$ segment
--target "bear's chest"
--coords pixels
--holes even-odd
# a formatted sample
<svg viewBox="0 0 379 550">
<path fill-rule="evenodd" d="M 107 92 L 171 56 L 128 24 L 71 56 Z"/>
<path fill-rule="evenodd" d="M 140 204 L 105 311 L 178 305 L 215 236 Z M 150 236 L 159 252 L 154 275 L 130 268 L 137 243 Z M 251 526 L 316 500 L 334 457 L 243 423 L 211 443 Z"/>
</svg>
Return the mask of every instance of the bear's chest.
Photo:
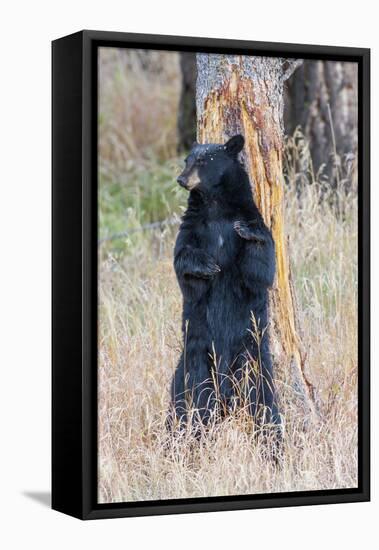
<svg viewBox="0 0 379 550">
<path fill-rule="evenodd" d="M 233 224 L 228 221 L 220 220 L 222 221 L 209 221 L 205 224 L 204 239 L 203 245 L 207 252 L 213 256 L 220 267 L 226 267 L 235 262 L 238 250 L 237 251 L 238 246 L 237 235 L 233 228 Z"/>
</svg>

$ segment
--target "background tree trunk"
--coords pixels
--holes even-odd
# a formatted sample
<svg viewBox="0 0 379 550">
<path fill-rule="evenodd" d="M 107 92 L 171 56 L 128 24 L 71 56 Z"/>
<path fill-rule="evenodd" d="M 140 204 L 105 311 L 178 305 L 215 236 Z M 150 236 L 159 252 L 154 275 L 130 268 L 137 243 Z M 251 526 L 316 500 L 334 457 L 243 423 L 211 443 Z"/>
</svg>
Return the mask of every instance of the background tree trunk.
<svg viewBox="0 0 379 550">
<path fill-rule="evenodd" d="M 358 96 L 357 91 L 357 63 L 305 60 L 302 65 L 291 77 L 288 81 L 286 87 L 284 119 L 287 134 L 292 134 L 299 125 L 304 135 L 308 140 L 315 174 L 325 164 L 323 173 L 327 177 L 330 184 L 335 187 L 344 178 L 346 167 L 356 155 L 357 149 Z M 345 182 L 345 187 L 349 188 L 351 184 L 351 177 Z"/>
<path fill-rule="evenodd" d="M 271 229 L 276 247 L 277 272 L 274 287 L 270 294 L 270 337 L 276 377 L 285 382 L 294 390 L 293 397 L 300 396 L 307 413 L 315 411 L 312 385 L 307 381 L 304 371 L 304 356 L 297 328 L 296 309 L 289 265 L 287 241 L 284 231 L 282 156 L 283 134 L 282 122 L 283 106 L 283 82 L 296 62 L 275 58 L 197 54 L 198 77 L 197 82 L 197 105 L 198 139 L 200 143 L 212 142 L 221 143 L 233 135 L 239 133 L 243 134 L 246 142 L 243 154 L 243 160 L 251 181 L 253 196 L 267 226 Z"/>
<path fill-rule="evenodd" d="M 178 151 L 189 150 L 196 138 L 196 76 L 197 72 L 196 61 L 196 53 L 182 52 L 180 54 L 181 84 L 181 90 L 178 113 Z"/>
</svg>

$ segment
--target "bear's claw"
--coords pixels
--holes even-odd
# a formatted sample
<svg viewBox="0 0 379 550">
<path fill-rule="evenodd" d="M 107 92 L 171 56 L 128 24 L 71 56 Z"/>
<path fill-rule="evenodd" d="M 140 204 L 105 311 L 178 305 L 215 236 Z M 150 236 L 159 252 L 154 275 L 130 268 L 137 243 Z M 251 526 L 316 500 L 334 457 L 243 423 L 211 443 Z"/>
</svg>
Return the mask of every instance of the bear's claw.
<svg viewBox="0 0 379 550">
<path fill-rule="evenodd" d="M 258 233 L 256 228 L 252 228 L 251 225 L 254 225 L 254 222 L 250 223 L 245 222 L 237 220 L 233 225 L 234 229 L 240 237 L 246 240 L 254 242 L 258 244 L 264 244 L 265 238 Z"/>
</svg>

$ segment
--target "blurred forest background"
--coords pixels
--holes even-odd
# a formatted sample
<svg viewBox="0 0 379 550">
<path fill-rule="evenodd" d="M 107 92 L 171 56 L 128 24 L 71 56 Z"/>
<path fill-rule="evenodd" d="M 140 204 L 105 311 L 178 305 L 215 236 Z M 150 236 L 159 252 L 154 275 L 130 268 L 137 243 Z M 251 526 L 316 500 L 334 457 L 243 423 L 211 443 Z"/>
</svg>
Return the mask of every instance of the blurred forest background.
<svg viewBox="0 0 379 550">
<path fill-rule="evenodd" d="M 286 419 L 285 464 L 280 471 L 274 469 L 235 418 L 213 429 L 218 433 L 194 453 L 188 441 L 179 442 L 180 452 L 170 457 L 166 454 L 164 419 L 169 397 L 169 384 L 180 353 L 181 298 L 172 267 L 172 252 L 180 216 L 186 205 L 187 193 L 175 183 L 186 153 L 196 137 L 196 110 L 195 103 L 196 61 L 195 54 L 104 48 L 99 51 L 99 440 L 99 501 L 104 502 L 351 487 L 357 484 L 357 177 L 357 69 L 356 64 L 305 60 L 286 82 L 284 100 L 284 129 L 285 227 L 290 243 L 290 258 L 306 360 L 307 375 L 318 392 L 322 423 L 304 432 L 303 420 L 286 397 L 286 385 L 282 380 L 279 390 Z"/>
</svg>

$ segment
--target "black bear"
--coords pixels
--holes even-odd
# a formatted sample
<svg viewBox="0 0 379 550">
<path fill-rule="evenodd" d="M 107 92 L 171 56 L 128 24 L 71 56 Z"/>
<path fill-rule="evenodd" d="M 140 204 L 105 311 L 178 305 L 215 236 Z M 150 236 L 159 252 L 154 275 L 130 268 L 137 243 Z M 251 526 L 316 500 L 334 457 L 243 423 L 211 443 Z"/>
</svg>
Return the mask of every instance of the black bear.
<svg viewBox="0 0 379 550">
<path fill-rule="evenodd" d="M 268 319 L 268 289 L 273 283 L 275 272 L 275 248 L 271 234 L 253 200 L 249 178 L 237 157 L 244 145 L 244 136 L 236 135 L 224 144 L 194 144 L 185 162 L 185 168 L 176 181 L 189 191 L 188 207 L 182 219 L 174 251 L 174 267 L 183 297 L 183 351 L 172 382 L 172 405 L 177 418 L 186 422 L 189 408 L 196 411 L 196 418 L 205 425 L 216 409 L 226 412 L 238 406 L 246 406 L 250 414 L 261 423 L 281 424 L 276 401 L 267 329 Z"/>
</svg>

